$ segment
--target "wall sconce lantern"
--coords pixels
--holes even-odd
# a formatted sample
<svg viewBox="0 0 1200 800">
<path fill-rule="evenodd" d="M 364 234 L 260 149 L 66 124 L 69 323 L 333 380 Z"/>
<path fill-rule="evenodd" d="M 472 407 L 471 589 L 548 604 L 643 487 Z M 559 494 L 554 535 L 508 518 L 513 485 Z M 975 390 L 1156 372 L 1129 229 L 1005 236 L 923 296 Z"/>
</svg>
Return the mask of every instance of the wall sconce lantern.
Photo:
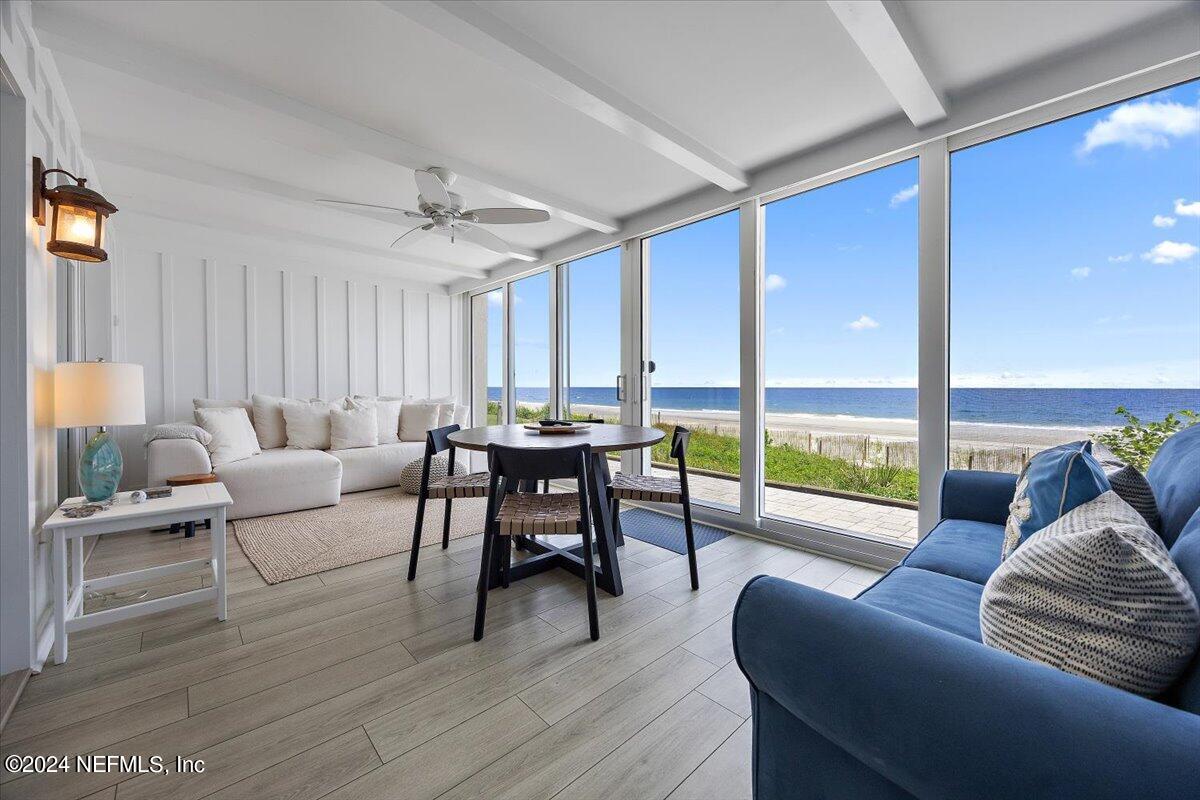
<svg viewBox="0 0 1200 800">
<path fill-rule="evenodd" d="M 118 210 L 99 193 L 85 186 L 87 180 L 62 169 L 45 170 L 41 159 L 33 157 L 33 218 L 42 226 L 46 225 L 45 203 L 49 202 L 51 209 L 51 234 L 46 249 L 54 255 L 69 260 L 94 263 L 107 261 L 108 255 L 103 248 L 105 220 Z M 46 176 L 60 172 L 75 181 L 75 185 L 67 183 L 54 188 L 47 188 Z"/>
</svg>

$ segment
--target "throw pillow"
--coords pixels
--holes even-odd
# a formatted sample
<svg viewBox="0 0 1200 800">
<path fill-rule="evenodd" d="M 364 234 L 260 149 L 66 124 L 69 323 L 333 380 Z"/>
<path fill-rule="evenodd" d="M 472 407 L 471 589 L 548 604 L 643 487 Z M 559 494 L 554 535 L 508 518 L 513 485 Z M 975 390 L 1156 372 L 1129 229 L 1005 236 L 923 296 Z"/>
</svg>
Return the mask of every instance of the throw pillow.
<svg viewBox="0 0 1200 800">
<path fill-rule="evenodd" d="M 1001 559 L 1008 557 L 1025 540 L 1075 507 L 1096 498 L 1110 488 L 1102 470 L 1091 454 L 1091 442 L 1079 441 L 1054 447 L 1038 453 L 1030 459 L 1019 477 L 1006 526 Z"/>
<path fill-rule="evenodd" d="M 288 444 L 286 425 L 282 407 L 286 398 L 258 394 L 254 394 L 251 399 L 254 411 L 253 421 L 260 446 L 264 449 L 271 449 L 284 447 Z"/>
<path fill-rule="evenodd" d="M 400 419 L 400 441 L 424 441 L 429 430 L 440 427 L 439 418 L 442 404 L 410 402 L 402 404 Z"/>
<path fill-rule="evenodd" d="M 330 412 L 331 450 L 339 450 L 375 446 L 378 442 L 378 424 L 376 407 L 372 404 L 349 400 L 344 408 L 333 407 Z"/>
<path fill-rule="evenodd" d="M 1158 533 L 1161 527 L 1161 519 L 1153 490 L 1144 475 L 1135 466 L 1123 463 L 1118 457 L 1102 444 L 1094 443 L 1092 452 L 1105 474 L 1113 491 L 1132 507 L 1139 512 L 1149 526 Z"/>
<path fill-rule="evenodd" d="M 399 486 L 402 492 L 413 495 L 419 495 L 424 461 L 423 457 L 412 461 L 403 468 L 400 475 Z M 432 480 L 446 477 L 448 473 L 448 460 L 446 456 L 435 456 L 431 459 L 429 479 Z"/>
<path fill-rule="evenodd" d="M 312 401 L 284 400 L 281 405 L 285 419 L 287 436 L 287 447 L 295 449 L 307 449 L 328 450 L 331 446 L 330 412 L 336 406 L 325 401 Z"/>
<path fill-rule="evenodd" d="M 249 458 L 261 452 L 258 441 L 246 410 L 240 407 L 227 408 L 203 407 L 194 410 L 196 423 L 211 435 L 211 439 L 207 445 L 213 467 Z"/>
<path fill-rule="evenodd" d="M 1159 536 L 1146 526 L 1143 517 L 1111 490 L 1079 506 L 1031 537 L 991 575 L 984 589 L 980 609 L 982 640 L 990 646 L 1144 696 L 1155 696 L 1169 687 L 1188 665 L 1200 639 L 1200 606 L 1187 580 L 1172 561 Z"/>
<path fill-rule="evenodd" d="M 221 400 L 209 398 L 193 398 L 193 410 L 204 408 L 242 408 L 246 410 L 252 424 L 254 423 L 254 413 L 252 404 L 250 400 L 243 399 L 239 400 Z"/>
<path fill-rule="evenodd" d="M 398 399 L 388 399 L 355 395 L 352 402 L 374 405 L 377 416 L 377 430 L 378 444 L 391 444 L 399 441 L 399 432 L 402 401 Z"/>
<path fill-rule="evenodd" d="M 439 402 L 438 405 L 439 410 L 438 427 L 443 427 L 452 424 L 454 420 L 455 405 L 451 402 Z"/>
<path fill-rule="evenodd" d="M 463 428 L 469 427 L 470 415 L 471 407 L 464 405 L 455 405 L 453 414 L 452 423 L 460 425 Z"/>
</svg>

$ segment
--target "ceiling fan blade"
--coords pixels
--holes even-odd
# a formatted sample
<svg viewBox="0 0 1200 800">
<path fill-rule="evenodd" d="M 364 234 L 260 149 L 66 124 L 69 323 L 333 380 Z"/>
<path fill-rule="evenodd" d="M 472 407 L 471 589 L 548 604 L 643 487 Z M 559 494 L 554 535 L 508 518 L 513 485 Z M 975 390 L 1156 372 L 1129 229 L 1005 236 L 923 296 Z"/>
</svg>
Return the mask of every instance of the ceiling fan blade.
<svg viewBox="0 0 1200 800">
<path fill-rule="evenodd" d="M 500 254 L 508 255 L 510 251 L 508 243 L 494 234 L 483 229 L 460 223 L 455 223 L 453 227 L 455 237 Z"/>
<path fill-rule="evenodd" d="M 451 199 L 445 184 L 434 173 L 424 170 L 417 170 L 414 174 L 416 182 L 420 195 L 427 203 L 449 209 L 451 205 Z"/>
<path fill-rule="evenodd" d="M 391 248 L 406 247 L 426 237 L 430 231 L 435 227 L 431 222 L 430 224 L 420 226 L 409 230 L 396 239 L 390 246 Z"/>
<path fill-rule="evenodd" d="M 390 213 L 403 214 L 412 217 L 424 218 L 424 215 L 404 209 L 372 204 L 326 199 L 321 198 L 314 201 L 323 205 L 336 208 L 342 208 L 346 210 L 360 210 L 378 213 Z"/>
<path fill-rule="evenodd" d="M 517 208 L 481 208 L 463 212 L 463 216 L 471 222 L 478 224 L 512 224 L 535 223 L 548 221 L 550 215 L 547 211 L 539 209 Z"/>
</svg>

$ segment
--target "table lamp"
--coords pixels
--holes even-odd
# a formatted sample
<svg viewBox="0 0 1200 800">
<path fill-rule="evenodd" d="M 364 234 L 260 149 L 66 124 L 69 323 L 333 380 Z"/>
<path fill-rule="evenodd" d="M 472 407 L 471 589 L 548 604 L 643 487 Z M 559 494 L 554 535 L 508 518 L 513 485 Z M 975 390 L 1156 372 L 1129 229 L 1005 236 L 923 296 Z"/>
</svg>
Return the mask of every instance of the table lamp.
<svg viewBox="0 0 1200 800">
<path fill-rule="evenodd" d="M 108 426 L 145 424 L 145 411 L 143 370 L 140 364 L 106 362 L 102 358 L 92 362 L 64 362 L 55 366 L 55 424 L 57 428 L 98 427 L 98 431 L 87 443 L 80 457 L 77 474 L 81 489 L 89 502 L 105 502 L 115 495 L 123 470 L 123 460 L 119 447 L 108 431 Z"/>
</svg>

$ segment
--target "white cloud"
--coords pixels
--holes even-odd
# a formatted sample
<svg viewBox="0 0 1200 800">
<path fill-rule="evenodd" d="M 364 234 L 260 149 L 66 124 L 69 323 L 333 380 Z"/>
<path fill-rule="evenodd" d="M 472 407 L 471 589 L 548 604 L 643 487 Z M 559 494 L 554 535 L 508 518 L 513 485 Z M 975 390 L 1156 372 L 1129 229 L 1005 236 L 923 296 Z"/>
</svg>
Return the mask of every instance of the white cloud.
<svg viewBox="0 0 1200 800">
<path fill-rule="evenodd" d="M 1089 129 L 1076 151 L 1078 155 L 1086 155 L 1101 147 L 1117 144 L 1146 150 L 1170 147 L 1170 138 L 1176 138 L 1200 132 L 1200 107 L 1173 102 L 1156 102 L 1144 101 L 1123 104 Z"/>
<path fill-rule="evenodd" d="M 1177 221 L 1175 217 L 1160 215 L 1156 215 L 1153 217 L 1152 224 L 1158 228 L 1170 228 L 1174 226 Z"/>
<path fill-rule="evenodd" d="M 919 184 L 913 184 L 913 185 L 902 189 L 893 195 L 890 200 L 889 205 L 891 208 L 895 208 L 916 197 L 919 192 Z"/>
<path fill-rule="evenodd" d="M 1133 257 L 1133 253 L 1127 253 L 1108 257 L 1108 261 L 1112 263 L 1123 263 L 1131 261 Z"/>
<path fill-rule="evenodd" d="M 1142 254 L 1142 258 L 1156 264 L 1170 264 L 1189 259 L 1198 253 L 1200 249 L 1190 243 L 1184 243 L 1165 240 L 1156 245 L 1149 251 Z"/>
<path fill-rule="evenodd" d="M 1181 198 L 1175 201 L 1174 209 L 1174 213 L 1180 216 L 1200 217 L 1200 200 L 1188 202 L 1185 199 Z"/>
<path fill-rule="evenodd" d="M 503 304 L 503 291 L 494 291 L 487 294 L 487 302 L 493 305 L 497 305 L 498 306 Z"/>
<path fill-rule="evenodd" d="M 783 276 L 773 273 L 767 275 L 764 281 L 764 288 L 765 292 L 771 292 L 787 287 L 787 281 Z"/>
<path fill-rule="evenodd" d="M 869 316 L 864 314 L 857 319 L 847 324 L 848 328 L 855 331 L 861 331 L 880 327 L 880 323 Z"/>
<path fill-rule="evenodd" d="M 1081 280 L 1089 277 L 1091 273 L 1091 267 L 1078 267 L 1070 270 L 1070 274 L 1072 278 Z"/>
</svg>

